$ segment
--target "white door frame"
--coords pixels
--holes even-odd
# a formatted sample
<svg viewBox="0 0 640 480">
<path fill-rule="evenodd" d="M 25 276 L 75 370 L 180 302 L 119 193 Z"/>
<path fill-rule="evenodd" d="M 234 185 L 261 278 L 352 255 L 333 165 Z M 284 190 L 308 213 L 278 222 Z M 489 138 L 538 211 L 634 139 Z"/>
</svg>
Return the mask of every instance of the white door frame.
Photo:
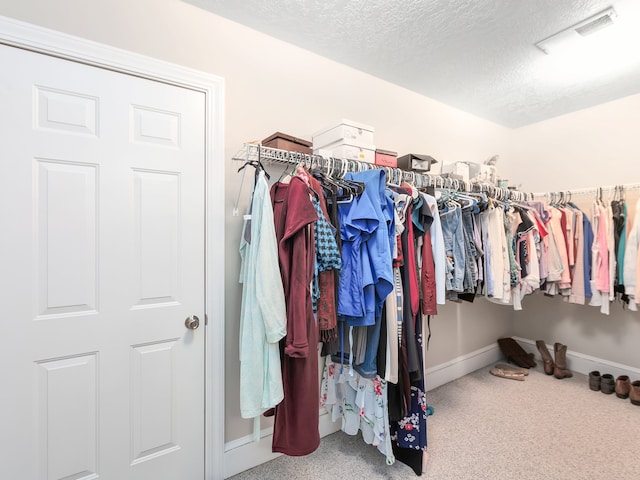
<svg viewBox="0 0 640 480">
<path fill-rule="evenodd" d="M 0 16 L 0 43 L 90 65 L 204 92 L 206 101 L 205 164 L 206 179 L 205 220 L 206 249 L 205 284 L 205 310 L 207 321 L 205 327 L 205 383 L 205 479 L 211 480 L 224 478 L 224 388 L 224 324 L 224 277 L 219 273 L 224 271 L 224 239 L 220 234 L 220 226 L 224 226 L 224 124 L 224 79 L 217 76 L 97 43 L 5 17 Z"/>
</svg>

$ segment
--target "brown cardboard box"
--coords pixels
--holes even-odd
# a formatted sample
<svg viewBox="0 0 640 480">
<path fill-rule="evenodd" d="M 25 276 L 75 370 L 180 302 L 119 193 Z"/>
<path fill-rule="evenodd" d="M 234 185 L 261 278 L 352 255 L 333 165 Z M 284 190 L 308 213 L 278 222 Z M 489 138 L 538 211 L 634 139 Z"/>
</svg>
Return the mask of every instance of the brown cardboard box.
<svg viewBox="0 0 640 480">
<path fill-rule="evenodd" d="M 312 151 L 311 147 L 312 143 L 308 141 L 279 132 L 277 132 L 261 141 L 263 146 L 273 148 L 304 153 L 311 155 Z"/>
</svg>

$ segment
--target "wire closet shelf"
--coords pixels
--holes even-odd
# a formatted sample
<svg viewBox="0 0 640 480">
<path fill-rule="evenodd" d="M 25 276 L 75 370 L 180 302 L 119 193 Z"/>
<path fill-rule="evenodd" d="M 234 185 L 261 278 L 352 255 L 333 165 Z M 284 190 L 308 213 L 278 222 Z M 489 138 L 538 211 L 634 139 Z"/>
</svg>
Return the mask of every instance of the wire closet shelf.
<svg viewBox="0 0 640 480">
<path fill-rule="evenodd" d="M 605 192 L 609 193 L 613 192 L 614 195 L 624 199 L 624 193 L 629 190 L 640 189 L 640 183 L 629 183 L 625 184 L 603 186 L 572 189 L 561 191 L 538 192 L 530 194 L 534 197 L 546 197 L 549 201 L 553 202 L 557 200 L 561 201 L 565 200 L 569 201 L 573 195 L 595 195 L 600 201 Z"/>
<path fill-rule="evenodd" d="M 403 170 L 399 168 L 388 167 L 355 160 L 336 158 L 272 148 L 253 143 L 246 143 L 243 148 L 234 155 L 233 160 L 241 162 L 261 162 L 266 165 L 274 164 L 303 165 L 309 168 L 318 168 L 333 176 L 343 176 L 348 172 L 356 172 L 374 169 L 381 169 L 385 171 L 388 182 L 398 184 L 402 182 L 406 182 L 418 188 L 433 187 L 437 189 L 453 191 L 484 193 L 491 197 L 499 200 L 526 201 L 532 195 L 512 189 L 499 187 L 492 184 L 468 182 L 440 175 Z"/>
</svg>

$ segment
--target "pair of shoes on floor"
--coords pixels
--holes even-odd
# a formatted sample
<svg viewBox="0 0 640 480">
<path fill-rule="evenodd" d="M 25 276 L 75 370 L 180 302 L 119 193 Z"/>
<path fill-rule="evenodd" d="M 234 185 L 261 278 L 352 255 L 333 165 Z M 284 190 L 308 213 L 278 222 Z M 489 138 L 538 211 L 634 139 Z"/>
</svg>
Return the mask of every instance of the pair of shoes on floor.
<svg viewBox="0 0 640 480">
<path fill-rule="evenodd" d="M 633 405 L 640 406 L 640 381 L 631 382 L 627 375 L 620 375 L 614 380 L 613 375 L 609 374 L 602 374 L 601 376 L 599 371 L 593 371 L 589 373 L 589 386 L 591 390 L 598 391 L 607 394 L 615 393 L 618 398 L 625 399 L 629 398 Z"/>
<path fill-rule="evenodd" d="M 552 375 L 558 379 L 569 378 L 573 376 L 572 372 L 567 368 L 566 357 L 567 346 L 557 342 L 554 345 L 554 359 L 547 348 L 546 343 L 542 340 L 537 340 L 536 345 L 540 353 L 543 360 L 544 372 L 548 375 Z"/>
<path fill-rule="evenodd" d="M 529 374 L 529 370 L 526 368 L 519 367 L 507 364 L 496 364 L 490 371 L 491 374 L 498 377 L 520 381 L 524 381 L 526 376 Z"/>
<path fill-rule="evenodd" d="M 623 378 L 619 376 L 618 381 L 615 381 L 613 375 L 606 373 L 601 375 L 599 371 L 593 371 L 589 373 L 589 385 L 591 390 L 600 391 L 605 394 L 613 394 L 616 389 L 616 384 L 618 384 L 618 389 L 617 396 L 623 395 L 623 399 L 628 397 L 630 383 L 628 381 L 628 377 L 626 377 L 628 387 L 625 383 Z M 626 390 L 626 393 L 623 391 Z"/>
</svg>

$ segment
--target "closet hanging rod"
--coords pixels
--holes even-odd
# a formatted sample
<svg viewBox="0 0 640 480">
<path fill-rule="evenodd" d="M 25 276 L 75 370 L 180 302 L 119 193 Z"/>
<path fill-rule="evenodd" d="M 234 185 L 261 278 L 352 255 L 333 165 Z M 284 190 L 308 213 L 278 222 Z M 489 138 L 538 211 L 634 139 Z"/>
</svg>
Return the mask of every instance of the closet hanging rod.
<svg viewBox="0 0 640 480">
<path fill-rule="evenodd" d="M 329 158 L 319 155 L 271 148 L 252 143 L 247 143 L 232 159 L 245 162 L 259 160 L 266 163 L 277 163 L 294 165 L 299 163 L 310 167 L 318 166 L 323 168 L 332 167 L 334 172 L 354 172 L 373 169 L 383 169 L 394 174 L 394 180 L 401 181 L 409 181 L 422 180 L 421 185 L 426 186 L 431 185 L 437 188 L 444 188 L 470 191 L 469 185 L 461 181 L 438 175 L 403 170 L 398 168 L 386 167 L 356 160 L 336 158 Z"/>
<path fill-rule="evenodd" d="M 531 194 L 535 197 L 549 197 L 553 195 L 565 194 L 572 195 L 582 195 L 597 194 L 600 192 L 605 192 L 614 191 L 620 188 L 623 192 L 629 190 L 640 188 L 640 183 L 630 183 L 628 184 L 611 185 L 599 187 L 590 187 L 558 191 L 540 192 Z"/>
<path fill-rule="evenodd" d="M 523 201 L 531 195 L 507 188 L 503 188 L 488 184 L 478 184 L 459 180 L 435 174 L 407 171 L 397 168 L 382 166 L 360 161 L 336 158 L 327 158 L 319 155 L 278 149 L 267 147 L 254 143 L 246 143 L 243 148 L 234 156 L 232 160 L 246 162 L 259 160 L 264 163 L 301 164 L 311 167 L 331 168 L 333 172 L 354 172 L 372 169 L 382 169 L 386 171 L 389 179 L 392 183 L 408 182 L 419 188 L 432 186 L 437 189 L 442 189 L 466 192 L 484 193 L 490 197 L 502 200 Z"/>
</svg>

